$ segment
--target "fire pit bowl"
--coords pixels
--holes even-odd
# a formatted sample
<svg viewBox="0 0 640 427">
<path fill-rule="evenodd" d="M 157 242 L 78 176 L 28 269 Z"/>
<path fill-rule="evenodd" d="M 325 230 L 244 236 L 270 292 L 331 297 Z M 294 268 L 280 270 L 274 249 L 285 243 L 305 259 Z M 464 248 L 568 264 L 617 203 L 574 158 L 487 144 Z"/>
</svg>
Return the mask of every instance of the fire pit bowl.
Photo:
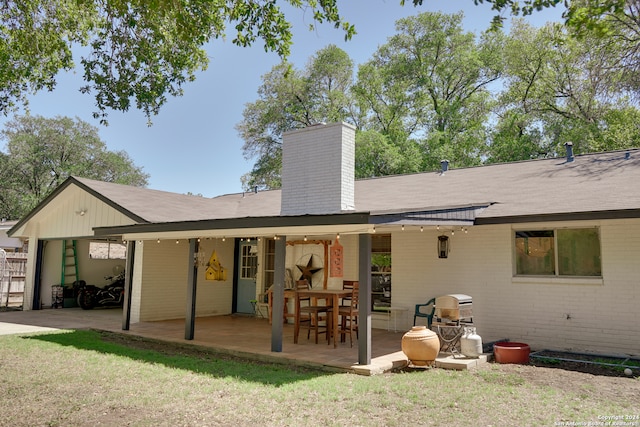
<svg viewBox="0 0 640 427">
<path fill-rule="evenodd" d="M 530 347 L 527 343 L 511 342 L 499 342 L 494 344 L 493 349 L 496 362 L 503 364 L 528 364 L 529 362 Z"/>
</svg>

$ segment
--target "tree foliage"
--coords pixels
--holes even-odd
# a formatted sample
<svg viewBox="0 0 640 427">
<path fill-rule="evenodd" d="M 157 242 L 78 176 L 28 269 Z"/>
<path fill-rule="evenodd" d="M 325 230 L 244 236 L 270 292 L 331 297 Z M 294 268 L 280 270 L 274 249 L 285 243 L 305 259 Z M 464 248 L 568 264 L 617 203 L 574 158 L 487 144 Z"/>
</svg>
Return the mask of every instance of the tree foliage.
<svg viewBox="0 0 640 427">
<path fill-rule="evenodd" d="M 16 117 L 7 123 L 0 135 L 6 143 L 6 152 L 0 152 L 0 216 L 7 218 L 19 218 L 29 211 L 70 175 L 105 181 L 138 186 L 147 186 L 148 175 L 135 165 L 125 151 L 108 151 L 104 143 L 100 139 L 96 128 L 83 121 L 66 117 L 47 118 L 26 115 Z"/>
<path fill-rule="evenodd" d="M 94 114 L 105 123 L 108 109 L 127 111 L 133 104 L 149 117 L 157 113 L 169 96 L 181 95 L 184 84 L 195 79 L 196 72 L 207 68 L 209 60 L 203 47 L 212 40 L 226 37 L 227 28 L 231 29 L 232 43 L 248 47 L 261 38 L 265 49 L 286 57 L 289 53 L 292 37 L 292 27 L 280 4 L 286 3 L 298 9 L 312 10 L 314 24 L 329 22 L 342 29 L 348 39 L 355 33 L 354 27 L 340 17 L 335 0 L 262 0 L 258 1 L 236 0 L 177 0 L 173 1 L 151 0 L 26 0 L 0 2 L 0 112 L 7 113 L 27 103 L 27 94 L 55 88 L 55 76 L 60 71 L 74 69 L 72 47 L 76 44 L 88 47 L 88 52 L 80 58 L 86 84 L 80 89 L 95 96 L 97 109 Z"/>
<path fill-rule="evenodd" d="M 624 84 L 626 72 L 617 65 L 627 53 L 625 47 L 608 39 L 589 34 L 577 38 L 565 27 L 552 23 L 538 29 L 520 21 L 515 21 L 505 47 L 506 68 L 504 81 L 495 112 L 498 119 L 488 151 L 488 162 L 555 156 L 566 141 L 573 141 L 575 153 L 627 148 L 637 139 L 638 126 L 629 121 L 637 112 L 637 105 L 632 102 L 633 92 Z M 622 132 L 621 123 L 627 123 L 629 132 Z"/>
<path fill-rule="evenodd" d="M 358 66 L 356 78 L 351 77 L 353 64 L 345 53 L 332 46 L 316 53 L 301 72 L 291 64 L 281 64 L 264 77 L 257 101 L 246 106 L 243 121 L 237 126 L 245 142 L 244 153 L 247 158 L 257 157 L 254 170 L 245 177 L 245 187 L 278 188 L 281 163 L 280 144 L 282 132 L 322 121 L 347 121 L 356 124 L 356 177 L 361 178 L 438 169 L 441 159 L 449 159 L 454 167 L 556 156 L 562 154 L 564 142 L 572 141 L 576 154 L 637 146 L 640 142 L 640 113 L 637 102 L 637 79 L 633 79 L 633 45 L 638 29 L 629 22 L 624 26 L 612 15 L 607 18 L 618 36 L 603 37 L 594 33 L 577 34 L 573 29 L 555 23 L 537 29 L 520 19 L 514 20 L 510 32 L 488 31 L 478 37 L 462 30 L 462 14 L 424 13 L 397 21 L 396 33 L 375 51 L 370 60 Z M 632 17 L 635 9 L 627 8 L 625 13 Z"/>
<path fill-rule="evenodd" d="M 372 60 L 359 69 L 358 81 L 355 90 L 367 109 L 372 127 L 380 130 L 398 141 L 411 137 L 422 139 L 425 169 L 439 164 L 441 159 L 447 158 L 460 166 L 475 164 L 485 142 L 483 123 L 487 119 L 490 109 L 488 86 L 501 77 L 502 69 L 502 38 L 500 33 L 487 33 L 477 39 L 473 33 L 464 31 L 462 25 L 463 14 L 422 13 L 415 16 L 399 20 L 396 24 L 396 33 L 374 53 Z"/>
<path fill-rule="evenodd" d="M 243 179 L 245 188 L 273 188 L 279 185 L 279 181 L 282 135 L 285 131 L 306 127 L 317 123 L 343 121 L 357 122 L 357 110 L 353 105 L 349 94 L 353 78 L 353 62 L 345 52 L 334 45 L 330 45 L 315 54 L 309 61 L 304 70 L 296 70 L 292 64 L 284 62 L 273 67 L 271 71 L 262 77 L 263 82 L 258 91 L 259 99 L 246 105 L 243 114 L 243 119 L 236 127 L 244 142 L 243 151 L 246 158 L 258 158 L 253 171 Z"/>
</svg>

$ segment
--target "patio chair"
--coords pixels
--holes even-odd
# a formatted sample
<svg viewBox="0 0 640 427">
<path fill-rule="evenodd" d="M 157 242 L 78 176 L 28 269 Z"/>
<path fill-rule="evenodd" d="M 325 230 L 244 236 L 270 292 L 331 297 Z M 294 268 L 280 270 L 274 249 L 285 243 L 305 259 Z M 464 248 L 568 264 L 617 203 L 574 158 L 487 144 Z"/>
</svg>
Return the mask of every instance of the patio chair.
<svg viewBox="0 0 640 427">
<path fill-rule="evenodd" d="M 307 329 L 307 339 L 310 339 L 311 330 L 313 329 L 315 334 L 315 343 L 318 344 L 318 335 L 324 333 L 328 337 L 328 306 L 314 305 L 309 297 L 305 297 L 300 299 L 299 326 L 305 325 Z M 305 290 L 309 289 L 309 282 L 305 279 L 296 281 L 296 290 Z M 320 326 L 320 322 L 324 322 L 324 325 Z M 324 330 L 320 330 L 321 326 Z"/>
<path fill-rule="evenodd" d="M 351 296 L 349 299 L 349 305 L 345 306 L 338 306 L 338 313 L 340 317 L 340 323 L 338 329 L 338 333 L 340 336 L 340 341 L 345 342 L 347 333 L 349 334 L 350 346 L 353 347 L 353 333 L 355 332 L 357 339 L 358 337 L 358 294 L 359 290 L 357 285 L 353 287 Z M 328 312 L 332 313 L 333 309 L 332 307 Z M 337 340 L 337 337 L 333 338 Z"/>
<path fill-rule="evenodd" d="M 423 304 L 416 304 L 415 307 L 414 318 L 413 325 L 416 326 L 416 317 L 422 317 L 427 319 L 427 328 L 430 329 L 431 327 L 435 311 L 435 298 L 431 298 L 427 303 Z"/>
<path fill-rule="evenodd" d="M 357 281 L 344 280 L 343 283 L 343 289 L 346 290 L 351 290 L 359 287 L 359 282 Z M 351 296 L 347 297 L 343 297 L 340 306 L 349 306 L 351 303 Z"/>
</svg>

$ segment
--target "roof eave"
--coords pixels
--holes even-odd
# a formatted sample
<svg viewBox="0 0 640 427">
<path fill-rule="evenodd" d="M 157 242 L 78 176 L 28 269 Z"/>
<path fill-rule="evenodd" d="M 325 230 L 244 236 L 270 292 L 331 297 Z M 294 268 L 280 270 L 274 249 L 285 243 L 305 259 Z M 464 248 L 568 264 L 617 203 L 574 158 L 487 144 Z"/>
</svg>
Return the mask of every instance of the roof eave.
<svg viewBox="0 0 640 427">
<path fill-rule="evenodd" d="M 476 218 L 474 225 L 486 225 L 543 222 L 567 221 L 603 220 L 608 219 L 619 219 L 640 218 L 640 209 L 622 209 L 620 210 L 594 211 L 582 212 L 556 213 L 526 215 L 491 217 L 482 217 Z"/>
<path fill-rule="evenodd" d="M 359 213 L 347 213 L 319 215 L 279 216 L 234 218 L 191 221 L 157 223 L 135 224 L 131 225 L 93 228 L 96 236 L 117 235 L 124 235 L 151 236 L 155 233 L 180 232 L 189 233 L 204 230 L 238 230 L 259 228 L 264 230 L 299 227 L 321 226 L 362 225 L 369 225 L 369 213 L 357 212 Z"/>
</svg>

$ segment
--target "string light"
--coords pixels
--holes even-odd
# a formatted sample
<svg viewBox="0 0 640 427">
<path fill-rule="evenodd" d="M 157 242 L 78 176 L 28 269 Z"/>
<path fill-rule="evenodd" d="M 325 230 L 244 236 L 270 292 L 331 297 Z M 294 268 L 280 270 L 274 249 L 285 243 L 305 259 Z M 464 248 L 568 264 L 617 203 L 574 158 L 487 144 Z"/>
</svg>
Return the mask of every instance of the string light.
<svg viewBox="0 0 640 427">
<path fill-rule="evenodd" d="M 222 241 L 225 242 L 226 241 L 226 237 L 224 236 L 223 235 Z"/>
<path fill-rule="evenodd" d="M 160 239 L 158 237 L 157 241 L 158 245 L 160 243 Z"/>
<path fill-rule="evenodd" d="M 176 240 L 176 244 L 179 244 L 179 240 Z"/>
<path fill-rule="evenodd" d="M 339 240 L 340 239 L 340 235 L 341 234 L 337 233 L 336 238 L 336 240 Z"/>
<path fill-rule="evenodd" d="M 404 223 L 401 227 L 401 229 L 403 232 L 405 228 Z"/>
<path fill-rule="evenodd" d="M 425 231 L 424 230 L 423 226 L 421 226 L 420 229 L 421 232 Z"/>
<path fill-rule="evenodd" d="M 308 240 L 306 235 L 305 235 L 303 240 L 306 242 Z"/>
</svg>

